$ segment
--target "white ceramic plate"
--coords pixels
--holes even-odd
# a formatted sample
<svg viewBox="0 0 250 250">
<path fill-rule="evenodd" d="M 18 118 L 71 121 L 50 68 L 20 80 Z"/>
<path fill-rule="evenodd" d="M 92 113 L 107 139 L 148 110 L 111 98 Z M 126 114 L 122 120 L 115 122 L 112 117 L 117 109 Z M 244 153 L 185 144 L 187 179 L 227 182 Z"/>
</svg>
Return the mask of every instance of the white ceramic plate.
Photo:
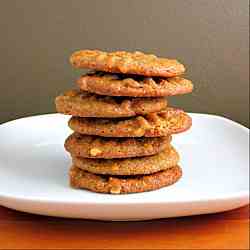
<svg viewBox="0 0 250 250">
<path fill-rule="evenodd" d="M 71 189 L 68 184 L 68 169 L 70 165 L 70 156 L 64 151 L 63 144 L 66 136 L 71 132 L 67 126 L 68 116 L 57 114 L 50 114 L 25 118 L 13 121 L 0 125 L 0 205 L 22 211 L 38 214 L 64 217 L 109 220 L 139 220 L 183 216 L 218 212 L 229 210 L 243 206 L 249 203 L 249 130 L 242 126 L 230 120 L 218 116 L 202 114 L 190 114 L 193 119 L 193 128 L 187 132 L 175 136 L 173 143 L 182 156 L 181 164 L 184 174 L 181 180 L 175 185 L 158 190 L 139 194 L 117 195 L 99 194 L 87 191 Z"/>
</svg>

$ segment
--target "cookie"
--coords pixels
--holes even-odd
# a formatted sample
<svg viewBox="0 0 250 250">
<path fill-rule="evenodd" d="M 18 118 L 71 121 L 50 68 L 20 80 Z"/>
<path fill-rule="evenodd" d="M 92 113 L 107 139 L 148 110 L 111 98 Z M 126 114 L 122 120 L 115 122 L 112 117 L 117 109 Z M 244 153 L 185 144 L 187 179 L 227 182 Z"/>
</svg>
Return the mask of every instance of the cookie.
<svg viewBox="0 0 250 250">
<path fill-rule="evenodd" d="M 165 98 L 161 97 L 157 98 L 142 98 L 120 97 L 115 97 L 103 96 L 90 93 L 83 91 L 75 90 L 71 90 L 55 98 L 56 108 L 59 113 L 82 117 L 104 117 L 108 118 L 123 117 L 128 117 L 135 116 L 139 114 L 145 114 L 162 110 L 167 107 L 167 102 Z"/>
<path fill-rule="evenodd" d="M 179 166 L 175 166 L 166 170 L 160 171 L 153 174 L 148 175 L 136 176 L 123 176 L 119 177 L 98 175 L 82 170 L 78 168 L 73 165 L 70 170 L 70 185 L 75 188 L 87 189 L 95 192 L 117 194 L 136 193 L 155 190 L 163 187 L 171 185 L 175 183 L 180 179 L 182 175 L 182 171 Z"/>
<path fill-rule="evenodd" d="M 132 52 L 121 51 L 111 52 L 105 52 L 97 50 L 81 50 L 73 53 L 70 59 L 71 64 L 76 68 L 85 68 L 108 72 L 116 73 L 131 74 L 135 74 L 147 76 L 152 76 L 171 77 L 179 75 L 184 73 L 185 69 L 184 65 L 183 65 L 176 60 L 164 58 L 160 58 L 154 55 L 150 54 L 146 54 L 137 51 L 132 53 Z"/>
<path fill-rule="evenodd" d="M 192 92 L 193 88 L 192 82 L 186 79 L 179 77 L 166 78 L 152 77 L 146 77 L 137 75 L 133 75 L 113 74 L 102 72 L 95 72 L 84 75 L 77 80 L 78 87 L 83 90 L 102 95 L 115 96 L 121 96 L 144 97 L 153 97 L 170 96 L 184 94 Z"/>
<path fill-rule="evenodd" d="M 166 110 L 156 113 L 152 113 L 145 116 L 139 116 L 130 118 L 114 119 L 83 118 L 79 117 L 72 117 L 69 121 L 69 126 L 72 130 L 82 134 L 103 136 L 106 137 L 143 137 L 141 136 L 150 137 L 155 137 L 166 136 L 170 134 L 174 134 L 186 131 L 191 127 L 192 123 L 191 117 L 186 113 L 180 109 L 168 108 Z"/>
<path fill-rule="evenodd" d="M 152 155 L 156 154 L 160 152 L 168 147 L 171 140 L 171 136 L 150 138 L 140 137 L 142 138 L 113 138 L 94 136 L 86 135 L 82 135 L 77 133 L 73 133 L 66 139 L 65 144 L 65 149 L 71 154 L 75 156 L 89 158 L 102 158 L 106 159 L 119 158 L 134 157 Z"/>
<path fill-rule="evenodd" d="M 178 164 L 179 160 L 179 155 L 175 149 L 170 145 L 161 152 L 155 155 L 151 156 L 137 157 L 133 158 L 117 159 L 94 159 L 78 157 L 72 155 L 72 160 L 74 165 L 83 170 L 94 173 L 98 174 L 121 175 L 131 175 L 148 174 L 167 169 Z"/>
</svg>

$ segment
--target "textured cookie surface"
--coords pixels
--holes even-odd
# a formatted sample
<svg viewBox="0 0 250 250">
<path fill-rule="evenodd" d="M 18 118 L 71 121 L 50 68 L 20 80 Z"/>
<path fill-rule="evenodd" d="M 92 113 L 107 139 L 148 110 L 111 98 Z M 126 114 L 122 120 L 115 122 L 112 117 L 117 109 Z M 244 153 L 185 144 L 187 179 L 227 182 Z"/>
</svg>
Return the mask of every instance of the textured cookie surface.
<svg viewBox="0 0 250 250">
<path fill-rule="evenodd" d="M 75 188 L 87 189 L 95 192 L 104 193 L 118 194 L 135 193 L 155 190 L 163 187 L 171 185 L 178 181 L 182 175 L 182 171 L 179 166 L 175 166 L 166 170 L 160 171 L 156 173 L 148 175 L 136 176 L 124 177 L 126 176 L 121 177 L 105 176 L 94 174 L 80 169 L 74 166 L 72 166 L 69 173 L 70 177 L 70 185 Z"/>
<path fill-rule="evenodd" d="M 165 98 L 161 97 L 157 98 L 141 98 L 121 97 L 117 97 L 103 96 L 90 93 L 86 92 L 87 91 L 70 90 L 59 96 L 55 100 L 57 111 L 60 113 L 76 116 L 83 117 L 106 117 L 110 118 L 115 117 L 128 117 L 135 116 L 139 114 L 145 114 L 159 111 L 163 109 L 167 106 L 167 102 Z"/>
<path fill-rule="evenodd" d="M 83 76 L 77 80 L 78 86 L 83 90 L 102 95 L 115 96 L 123 96 L 146 97 L 151 97 L 170 96 L 192 92 L 193 88 L 191 81 L 180 77 L 165 78 L 153 77 L 146 77 L 137 75 L 133 75 L 113 74 L 102 72 L 93 72 L 95 73 L 90 73 Z"/>
<path fill-rule="evenodd" d="M 74 52 L 70 58 L 71 64 L 76 68 L 87 68 L 102 71 L 116 73 L 131 74 L 135 74 L 147 76 L 155 76 L 170 77 L 182 74 L 185 70 L 184 66 L 176 60 L 164 58 L 160 58 L 154 55 L 150 54 L 146 54 L 137 51 L 132 53 L 124 51 L 109 52 L 105 52 L 97 50 L 82 50 Z"/>
<path fill-rule="evenodd" d="M 86 171 L 99 174 L 120 175 L 133 175 L 148 174 L 167 169 L 174 166 L 178 164 L 179 160 L 179 156 L 176 150 L 171 146 L 169 146 L 161 152 L 155 155 L 151 156 L 138 157 L 134 158 L 116 159 L 96 159 L 84 158 L 72 156 L 73 164 L 79 168 Z"/>
<path fill-rule="evenodd" d="M 96 135 L 107 137 L 153 137 L 166 136 L 170 134 L 180 133 L 187 130 L 191 127 L 192 123 L 191 117 L 183 111 L 178 109 L 171 108 L 167 108 L 166 110 L 157 113 L 153 113 L 143 116 L 139 116 L 130 118 L 114 119 L 106 119 L 88 118 L 72 117 L 69 121 L 69 127 L 73 130 L 81 134 Z"/>
<path fill-rule="evenodd" d="M 139 138 L 113 138 L 94 136 L 86 135 L 82 135 L 78 133 L 73 133 L 66 139 L 65 144 L 65 149 L 71 154 L 75 156 L 89 158 L 102 158 L 106 159 L 119 158 L 134 157 L 152 155 L 156 154 L 160 152 L 168 147 L 171 140 L 171 136 L 150 138 L 143 137 Z"/>
</svg>

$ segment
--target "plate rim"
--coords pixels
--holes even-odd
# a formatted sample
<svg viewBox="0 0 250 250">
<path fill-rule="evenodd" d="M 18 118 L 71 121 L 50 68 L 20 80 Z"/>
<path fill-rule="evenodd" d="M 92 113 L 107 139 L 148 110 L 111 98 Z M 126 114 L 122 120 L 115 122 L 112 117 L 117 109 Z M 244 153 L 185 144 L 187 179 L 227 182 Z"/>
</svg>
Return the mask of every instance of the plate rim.
<svg viewBox="0 0 250 250">
<path fill-rule="evenodd" d="M 122 205 L 129 204 L 138 205 L 145 204 L 143 205 L 158 204 L 170 204 L 195 203 L 227 201 L 235 199 L 246 199 L 249 201 L 249 190 L 241 190 L 243 191 L 232 192 L 231 194 L 223 195 L 213 195 L 213 197 L 209 197 L 202 199 L 203 198 L 198 198 L 175 200 L 146 200 L 148 201 L 142 200 L 113 200 L 115 199 L 109 200 L 105 199 L 92 201 L 82 200 L 55 200 L 48 198 L 42 198 L 22 196 L 21 195 L 15 196 L 3 194 L 0 193 L 0 198 L 11 200 L 16 200 L 30 202 L 42 203 L 53 204 L 53 203 L 60 204 L 74 204 L 79 205 L 81 204 L 90 205 L 94 204 L 99 205 Z M 130 195 L 141 195 L 137 193 L 138 194 L 125 194 L 125 196 Z M 100 194 L 105 196 L 109 196 L 112 194 Z"/>
</svg>

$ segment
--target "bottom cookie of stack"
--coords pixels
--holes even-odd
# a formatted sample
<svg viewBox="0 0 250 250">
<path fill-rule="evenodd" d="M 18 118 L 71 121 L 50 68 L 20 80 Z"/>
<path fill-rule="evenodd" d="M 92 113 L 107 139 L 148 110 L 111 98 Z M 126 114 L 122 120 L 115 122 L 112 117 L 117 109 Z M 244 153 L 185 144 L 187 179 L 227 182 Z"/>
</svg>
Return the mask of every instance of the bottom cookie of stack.
<svg viewBox="0 0 250 250">
<path fill-rule="evenodd" d="M 70 185 L 75 188 L 81 188 L 89 190 L 100 193 L 122 194 L 131 193 L 136 193 L 155 190 L 163 187 L 171 185 L 178 181 L 182 175 L 182 169 L 177 165 L 172 167 L 152 174 L 145 175 L 123 176 L 115 176 L 94 174 L 83 170 L 73 165 L 70 170 Z"/>
</svg>

